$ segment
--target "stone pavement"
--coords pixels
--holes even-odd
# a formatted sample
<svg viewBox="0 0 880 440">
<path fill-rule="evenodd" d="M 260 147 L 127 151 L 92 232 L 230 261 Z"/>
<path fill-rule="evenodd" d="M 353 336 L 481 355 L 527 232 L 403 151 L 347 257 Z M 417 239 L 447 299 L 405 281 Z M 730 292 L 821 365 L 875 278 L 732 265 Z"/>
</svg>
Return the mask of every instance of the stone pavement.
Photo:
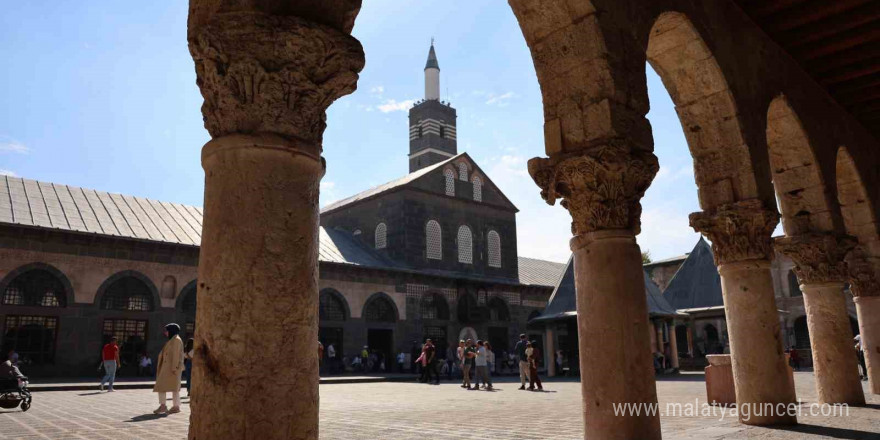
<svg viewBox="0 0 880 440">
<path fill-rule="evenodd" d="M 579 383 L 572 381 L 545 382 L 546 393 L 517 391 L 518 384 L 507 379 L 497 383 L 497 392 L 467 391 L 450 382 L 437 386 L 414 383 L 374 383 L 321 385 L 321 439 L 327 439 L 546 439 L 583 439 Z M 111 394 L 85 391 L 41 392 L 35 394 L 33 406 L 27 413 L 16 410 L 0 410 L 0 439 L 181 439 L 186 437 L 189 409 L 185 398 L 183 413 L 166 417 L 155 417 L 149 412 L 157 406 L 155 394 L 145 390 L 121 390 Z M 725 420 L 719 421 L 719 416 L 661 417 L 664 439 L 811 439 L 826 438 L 851 439 L 880 439 L 880 396 L 870 395 L 868 408 L 850 408 L 849 417 L 800 416 L 800 426 L 788 429 L 773 429 L 748 427 L 731 418 L 727 409 Z M 675 378 L 665 378 L 658 382 L 661 415 L 667 402 L 686 403 L 705 399 L 705 385 L 700 374 L 686 374 Z M 813 373 L 795 373 L 798 393 L 806 404 L 815 400 Z"/>
</svg>

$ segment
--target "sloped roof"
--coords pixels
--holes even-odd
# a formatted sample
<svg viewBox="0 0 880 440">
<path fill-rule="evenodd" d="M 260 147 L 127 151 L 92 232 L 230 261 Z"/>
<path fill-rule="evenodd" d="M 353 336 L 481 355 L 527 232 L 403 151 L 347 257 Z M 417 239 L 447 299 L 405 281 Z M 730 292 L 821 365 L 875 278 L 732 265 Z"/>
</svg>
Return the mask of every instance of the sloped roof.
<svg viewBox="0 0 880 440">
<path fill-rule="evenodd" d="M 439 70 L 439 66 L 434 47 L 433 42 L 432 43 L 429 50 L 428 58 L 426 64 L 425 69 L 431 68 L 435 68 Z"/>
<path fill-rule="evenodd" d="M 190 246 L 200 246 L 203 209 L 197 207 L 99 191 L 71 186 L 0 175 L 0 223 L 81 233 Z M 346 231 L 319 227 L 319 261 L 324 262 L 396 270 L 411 270 L 377 252 Z M 519 265 L 521 273 L 519 282 L 528 285 L 553 286 L 562 272 L 563 264 L 541 260 L 519 257 Z M 483 277 L 484 280 L 512 283 L 517 280 L 490 280 Z M 449 277 L 451 274 L 437 272 L 432 274 Z M 433 273 L 425 270 L 413 272 Z"/>
<path fill-rule="evenodd" d="M 566 268 L 566 264 L 524 257 L 518 257 L 518 265 L 519 279 L 522 284 L 538 285 L 545 286 L 555 286 L 559 280 Z"/>
<path fill-rule="evenodd" d="M 136 239 L 196 246 L 200 243 L 203 212 L 201 208 L 87 189 L 8 176 L 0 176 L 0 223 L 5 223 Z"/>
<path fill-rule="evenodd" d="M 329 204 L 321 209 L 321 213 L 325 214 L 339 210 L 355 203 L 379 196 L 385 193 L 407 185 L 460 158 L 465 158 L 487 179 L 482 183 L 485 185 L 490 184 L 496 188 L 494 184 L 470 156 L 466 153 L 459 153 L 459 154 L 437 163 L 418 170 L 399 178 L 363 191 L 354 195 Z M 499 190 L 501 197 L 509 204 L 512 209 L 517 209 L 509 199 Z"/>
<path fill-rule="evenodd" d="M 565 268 L 564 274 L 558 282 L 544 311 L 538 317 L 534 318 L 532 322 L 550 321 L 568 317 L 577 317 L 576 298 L 576 293 L 573 268 L 573 258 L 570 258 Z M 643 269 L 643 275 L 649 316 L 675 316 L 679 314 L 665 299 L 656 284 L 651 281 L 647 273 Z"/>
<path fill-rule="evenodd" d="M 670 281 L 663 295 L 670 304 L 677 310 L 719 306 L 723 305 L 723 300 L 720 279 L 709 244 L 701 237 L 687 258 Z"/>
<path fill-rule="evenodd" d="M 653 261 L 642 265 L 647 269 L 654 268 L 652 267 L 674 263 L 679 263 L 683 261 L 687 258 L 689 254 L 685 253 L 687 254 L 672 257 L 660 260 Z"/>
</svg>

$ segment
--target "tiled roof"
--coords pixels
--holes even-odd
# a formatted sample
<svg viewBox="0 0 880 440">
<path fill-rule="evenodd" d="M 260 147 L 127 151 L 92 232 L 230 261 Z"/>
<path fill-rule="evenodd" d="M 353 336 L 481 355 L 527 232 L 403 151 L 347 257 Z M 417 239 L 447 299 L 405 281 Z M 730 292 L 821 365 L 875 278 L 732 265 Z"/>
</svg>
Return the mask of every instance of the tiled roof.
<svg viewBox="0 0 880 440">
<path fill-rule="evenodd" d="M 99 191 L 8 176 L 0 176 L 0 223 L 7 223 L 47 228 L 196 246 L 200 244 L 202 217 L 201 208 Z"/>
<path fill-rule="evenodd" d="M 540 315 L 532 320 L 536 322 L 558 320 L 558 319 L 577 316 L 576 297 L 576 288 L 574 280 L 573 259 L 572 257 L 565 266 L 564 273 L 559 279 L 546 307 Z M 665 299 L 657 286 L 651 280 L 647 273 L 643 270 L 646 299 L 649 316 L 677 316 L 677 312 Z"/>
<path fill-rule="evenodd" d="M 522 284 L 549 286 L 555 286 L 558 282 L 566 268 L 566 264 L 524 257 L 518 257 L 518 261 L 519 279 Z"/>
<path fill-rule="evenodd" d="M 654 261 L 642 265 L 646 268 L 650 268 L 655 266 L 667 264 L 672 263 L 680 263 L 684 261 L 688 257 L 689 253 L 685 253 L 687 254 L 682 255 Z"/>
<path fill-rule="evenodd" d="M 688 257 L 682 264 L 669 283 L 663 295 L 672 306 L 678 309 L 688 309 L 719 306 L 723 305 L 723 299 L 719 273 L 715 265 L 711 248 L 705 240 L 701 237 Z"/>
<path fill-rule="evenodd" d="M 0 223 L 20 225 L 100 235 L 192 246 L 200 245 L 203 208 L 69 186 L 0 175 Z M 320 227 L 319 236 L 319 261 L 396 270 L 408 269 L 380 254 L 347 232 Z M 542 260 L 519 257 L 520 283 L 530 285 L 554 286 L 561 275 L 564 265 Z M 412 176 L 430 170 L 433 166 L 408 175 L 409 181 L 419 176 Z M 434 166 L 442 166 L 443 162 Z"/>
</svg>

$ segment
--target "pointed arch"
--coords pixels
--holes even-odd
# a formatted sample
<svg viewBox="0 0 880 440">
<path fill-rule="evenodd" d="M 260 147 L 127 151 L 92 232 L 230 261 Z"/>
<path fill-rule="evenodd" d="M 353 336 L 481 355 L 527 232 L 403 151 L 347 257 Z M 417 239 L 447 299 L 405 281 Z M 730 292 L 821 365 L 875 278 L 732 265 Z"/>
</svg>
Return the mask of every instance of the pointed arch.
<svg viewBox="0 0 880 440">
<path fill-rule="evenodd" d="M 323 288 L 319 294 L 319 321 L 347 321 L 351 315 L 348 303 L 342 294 L 334 288 Z"/>
<path fill-rule="evenodd" d="M 490 230 L 487 236 L 487 246 L 488 264 L 490 267 L 501 268 L 501 244 L 500 235 L 494 230 Z"/>
<path fill-rule="evenodd" d="M 420 316 L 422 319 L 443 320 L 449 320 L 449 307 L 448 303 L 443 295 L 437 292 L 426 292 L 422 297 L 420 301 Z"/>
<path fill-rule="evenodd" d="M 459 322 L 466 323 L 479 323 L 485 321 L 487 317 L 487 314 L 484 307 L 479 306 L 477 299 L 470 293 L 465 293 L 459 297 L 457 308 L 457 317 Z"/>
<path fill-rule="evenodd" d="M 772 100 L 768 108 L 766 134 L 772 179 L 782 214 L 783 229 L 788 237 L 808 232 L 828 232 L 834 229 L 831 212 L 825 191 L 825 185 L 808 136 L 802 123 L 785 96 L 781 95 Z"/>
<path fill-rule="evenodd" d="M 677 12 L 664 12 L 657 17 L 650 31 L 646 53 L 648 62 L 659 76 L 673 101 L 693 159 L 701 209 L 707 211 L 724 204 L 758 197 L 757 185 L 749 149 L 744 137 L 735 101 L 725 77 L 715 57 L 697 30 L 685 14 Z"/>
<path fill-rule="evenodd" d="M 840 147 L 837 152 L 836 165 L 836 175 L 837 197 L 847 234 L 854 236 L 858 239 L 860 248 L 869 256 L 880 257 L 880 237 L 878 237 L 878 226 L 874 208 L 872 205 L 860 174 L 851 155 L 845 147 Z"/>
<path fill-rule="evenodd" d="M 496 296 L 491 298 L 488 303 L 489 312 L 489 316 L 490 321 L 510 321 L 510 316 L 509 308 L 506 302 L 501 298 Z"/>
<path fill-rule="evenodd" d="M 119 272 L 107 278 L 98 289 L 94 303 L 98 307 L 102 309 L 144 311 L 153 311 L 161 306 L 158 290 L 150 278 L 140 272 L 132 270 Z"/>
<path fill-rule="evenodd" d="M 479 176 L 475 175 L 472 177 L 473 195 L 473 200 L 478 202 L 482 202 L 482 188 L 483 184 L 482 180 Z"/>
<path fill-rule="evenodd" d="M 13 301 L 7 301 L 7 293 L 14 294 L 9 290 L 14 288 L 19 294 L 24 305 L 37 305 L 51 307 L 67 307 L 73 304 L 75 300 L 72 284 L 63 272 L 51 265 L 39 262 L 35 262 L 21 266 L 8 273 L 0 282 L 0 304 L 11 305 Z M 33 287 L 44 292 L 30 292 L 34 294 L 38 294 L 39 298 L 26 298 L 28 293 L 26 287 Z M 53 300 L 47 297 L 47 290 L 51 290 Z M 20 282 L 24 282 L 29 286 L 19 286 Z"/>
<path fill-rule="evenodd" d="M 387 294 L 383 292 L 376 292 L 369 297 L 365 303 L 362 315 L 366 321 L 375 322 L 383 322 L 394 323 L 398 321 L 399 317 L 399 313 L 396 305 L 392 298 Z"/>
<path fill-rule="evenodd" d="M 178 294 L 175 307 L 188 316 L 195 316 L 197 304 L 197 280 L 195 279 L 189 282 L 181 289 L 179 294 Z"/>
<path fill-rule="evenodd" d="M 467 163 L 463 161 L 457 163 L 459 178 L 460 180 L 466 182 L 470 179 L 468 179 L 469 171 L 468 167 L 469 168 Z"/>
</svg>

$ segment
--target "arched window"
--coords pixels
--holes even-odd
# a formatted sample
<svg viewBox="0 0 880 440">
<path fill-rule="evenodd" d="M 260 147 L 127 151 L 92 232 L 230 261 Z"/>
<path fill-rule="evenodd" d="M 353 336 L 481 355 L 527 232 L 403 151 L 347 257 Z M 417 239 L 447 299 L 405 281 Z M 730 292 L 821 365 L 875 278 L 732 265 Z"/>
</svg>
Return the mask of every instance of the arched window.
<svg viewBox="0 0 880 440">
<path fill-rule="evenodd" d="M 463 224 L 459 229 L 457 238 L 458 246 L 458 260 L 460 263 L 473 264 L 473 251 L 472 236 L 470 228 Z"/>
<path fill-rule="evenodd" d="M 440 125 L 439 130 L 439 135 L 441 138 L 445 138 L 445 127 L 442 125 Z"/>
<path fill-rule="evenodd" d="M 465 323 L 477 323 L 485 321 L 486 317 L 485 309 L 479 306 L 477 301 L 472 294 L 466 294 L 461 296 L 459 300 L 457 309 L 458 315 L 458 320 Z"/>
<path fill-rule="evenodd" d="M 460 162 L 458 163 L 459 175 L 459 179 L 466 182 L 468 181 L 468 168 L 466 163 L 464 162 Z"/>
<path fill-rule="evenodd" d="M 473 201 L 482 201 L 482 180 L 477 176 L 472 177 L 473 191 Z"/>
<path fill-rule="evenodd" d="M 426 255 L 428 259 L 442 260 L 442 233 L 441 228 L 438 222 L 434 220 L 430 220 L 426 225 Z"/>
<path fill-rule="evenodd" d="M 113 282 L 106 290 L 101 301 L 101 308 L 105 310 L 132 311 L 152 311 L 154 308 L 151 291 L 144 281 L 132 276 L 125 276 Z"/>
<path fill-rule="evenodd" d="M 31 364 L 40 364 L 53 363 L 54 359 L 58 318 L 46 316 L 22 316 L 6 315 L 2 344 L 5 353 L 10 350 L 14 350 L 18 353 L 21 360 Z"/>
<path fill-rule="evenodd" d="M 24 272 L 15 277 L 8 285 L 3 295 L 2 305 L 13 305 L 47 307 L 66 307 L 66 290 L 59 278 L 44 269 L 32 269 Z"/>
<path fill-rule="evenodd" d="M 375 233 L 375 249 L 382 249 L 386 248 L 387 242 L 386 237 L 387 231 L 387 227 L 385 223 L 380 223 L 376 226 Z"/>
<path fill-rule="evenodd" d="M 501 298 L 495 297 L 490 300 L 488 306 L 489 307 L 490 319 L 492 321 L 509 321 L 510 317 L 508 308 L 505 302 Z"/>
<path fill-rule="evenodd" d="M 445 184 L 445 189 L 446 195 L 451 196 L 455 196 L 455 172 L 451 169 L 448 168 L 444 170 Z"/>
<path fill-rule="evenodd" d="M 185 319 L 183 331 L 185 339 L 194 337 L 197 305 L 197 292 L 196 283 L 192 282 L 183 288 L 181 294 L 181 309 L 185 316 Z"/>
<path fill-rule="evenodd" d="M 490 267 L 501 268 L 501 242 L 499 234 L 495 230 L 490 230 L 488 234 L 487 240 L 488 244 L 488 263 Z"/>
<path fill-rule="evenodd" d="M 396 322 L 396 315 L 393 303 L 386 297 L 381 296 L 377 296 L 367 303 L 364 310 L 364 317 L 366 321 L 377 322 L 387 322 L 392 323 Z"/>
<path fill-rule="evenodd" d="M 444 297 L 437 293 L 426 293 L 422 298 L 420 304 L 420 314 L 423 319 L 449 320 L 449 307 Z"/>
<path fill-rule="evenodd" d="M 342 299 L 338 295 L 325 290 L 321 292 L 319 299 L 319 319 L 323 321 L 346 321 L 346 309 Z"/>
<path fill-rule="evenodd" d="M 790 297 L 798 297 L 803 295 L 803 294 L 800 288 L 800 284 L 798 278 L 793 270 L 789 272 L 788 277 Z"/>
</svg>

